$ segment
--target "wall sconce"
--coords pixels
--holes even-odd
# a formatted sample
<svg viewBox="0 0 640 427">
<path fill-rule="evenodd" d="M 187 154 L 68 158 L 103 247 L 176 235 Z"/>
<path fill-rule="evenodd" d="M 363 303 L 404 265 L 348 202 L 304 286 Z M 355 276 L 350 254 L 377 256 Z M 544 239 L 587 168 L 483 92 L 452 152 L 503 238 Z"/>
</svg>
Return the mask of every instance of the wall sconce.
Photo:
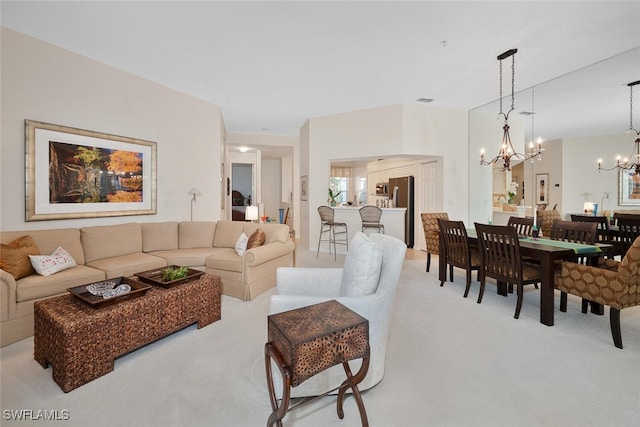
<svg viewBox="0 0 640 427">
<path fill-rule="evenodd" d="M 193 221 L 193 204 L 196 200 L 196 196 L 201 196 L 202 194 L 198 188 L 193 187 L 186 193 L 191 196 L 190 215 L 190 221 Z"/>
<path fill-rule="evenodd" d="M 249 205 L 251 206 L 246 206 L 245 211 L 245 220 L 248 221 L 254 222 L 254 221 L 258 220 L 259 216 L 258 210 L 258 206 L 253 206 Z"/>
</svg>

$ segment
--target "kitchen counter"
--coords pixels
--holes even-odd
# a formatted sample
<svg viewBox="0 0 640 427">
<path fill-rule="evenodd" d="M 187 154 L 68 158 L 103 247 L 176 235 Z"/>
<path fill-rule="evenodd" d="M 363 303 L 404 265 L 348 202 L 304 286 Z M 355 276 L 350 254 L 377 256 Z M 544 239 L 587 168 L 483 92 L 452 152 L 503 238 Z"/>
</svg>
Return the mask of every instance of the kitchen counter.
<svg viewBox="0 0 640 427">
<path fill-rule="evenodd" d="M 382 215 L 380 221 L 385 227 L 385 234 L 396 237 L 404 242 L 405 238 L 405 222 L 406 208 L 382 208 Z M 348 229 L 350 242 L 354 234 L 358 231 L 362 231 L 362 223 L 359 210 L 362 206 L 341 206 L 339 207 L 334 207 L 335 215 L 334 220 L 338 222 L 346 222 Z M 338 252 L 346 253 L 346 247 L 338 248 Z M 328 252 L 327 245 L 322 245 L 321 251 Z M 367 234 L 375 231 L 373 228 L 366 231 Z"/>
</svg>

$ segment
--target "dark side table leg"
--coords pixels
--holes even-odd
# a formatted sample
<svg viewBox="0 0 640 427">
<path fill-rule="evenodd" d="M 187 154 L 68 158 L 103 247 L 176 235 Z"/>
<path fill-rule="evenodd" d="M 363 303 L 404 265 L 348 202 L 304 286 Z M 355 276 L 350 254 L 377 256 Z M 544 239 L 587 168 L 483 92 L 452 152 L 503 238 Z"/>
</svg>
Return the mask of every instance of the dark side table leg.
<svg viewBox="0 0 640 427">
<path fill-rule="evenodd" d="M 279 427 L 283 426 L 282 421 L 288 410 L 290 401 L 291 379 L 291 370 L 284 362 L 279 352 L 273 348 L 272 344 L 269 342 L 265 344 L 265 366 L 268 390 L 273 411 L 270 415 L 267 422 L 267 427 L 271 427 L 275 424 Z M 283 390 L 281 406 L 278 407 L 273 380 L 273 376 L 271 362 L 272 358 L 280 370 L 283 382 Z"/>
<path fill-rule="evenodd" d="M 358 407 L 363 427 L 367 427 L 369 426 L 366 412 L 360 392 L 357 386 L 366 376 L 369 366 L 369 356 L 367 355 L 363 360 L 360 370 L 353 376 L 351 371 L 348 362 L 344 362 L 343 365 L 347 378 L 341 385 L 338 393 L 337 402 L 337 414 L 340 419 L 344 419 L 343 402 L 345 395 L 347 389 L 351 388 Z"/>
</svg>

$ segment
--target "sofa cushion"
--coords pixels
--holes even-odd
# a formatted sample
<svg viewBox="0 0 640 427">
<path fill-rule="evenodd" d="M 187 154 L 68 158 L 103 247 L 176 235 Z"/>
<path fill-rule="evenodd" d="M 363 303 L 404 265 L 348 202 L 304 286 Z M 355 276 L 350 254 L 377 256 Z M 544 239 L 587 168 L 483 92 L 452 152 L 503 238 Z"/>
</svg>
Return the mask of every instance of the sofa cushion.
<svg viewBox="0 0 640 427">
<path fill-rule="evenodd" d="M 40 251 L 37 255 L 51 254 L 57 247 L 62 247 L 73 257 L 77 264 L 81 265 L 85 263 L 84 253 L 80 238 L 80 230 L 77 228 L 64 228 L 60 229 L 31 230 L 27 231 L 6 231 L 0 232 L 0 238 L 2 243 L 7 243 L 21 236 L 28 235 L 33 238 Z"/>
<path fill-rule="evenodd" d="M 379 280 L 382 261 L 382 248 L 380 243 L 373 240 L 361 232 L 357 232 L 351 240 L 344 264 L 341 285 L 341 296 L 360 296 L 374 293 L 377 288 Z"/>
<path fill-rule="evenodd" d="M 276 242 L 286 243 L 290 238 L 290 229 L 288 225 L 282 224 L 274 224 L 268 223 L 262 224 L 247 222 L 244 223 L 243 231 L 249 236 L 254 233 L 258 228 L 265 232 L 265 244 Z"/>
<path fill-rule="evenodd" d="M 161 222 L 159 223 L 142 223 L 141 225 L 143 252 L 148 252 L 164 250 L 172 250 L 178 248 L 178 222 Z"/>
<path fill-rule="evenodd" d="M 205 264 L 207 268 L 231 271 L 238 272 L 242 272 L 242 257 L 238 256 L 233 248 L 220 249 L 221 250 L 213 256 L 208 257 Z"/>
<path fill-rule="evenodd" d="M 50 276 L 42 276 L 34 274 L 17 281 L 16 299 L 18 302 L 29 301 L 40 298 L 45 298 L 63 293 L 69 288 L 98 281 L 105 280 L 105 273 L 99 270 L 82 265 L 81 265 L 62 271 Z"/>
<path fill-rule="evenodd" d="M 237 221 L 218 221 L 215 233 L 213 247 L 219 247 L 234 248 L 238 239 L 243 232 L 245 223 Z"/>
<path fill-rule="evenodd" d="M 105 272 L 106 279 L 123 276 L 131 276 L 137 273 L 157 268 L 166 267 L 166 260 L 162 258 L 140 252 L 121 256 L 97 260 L 87 263 L 88 266 L 101 270 Z"/>
<path fill-rule="evenodd" d="M 213 246 L 214 237 L 217 227 L 216 222 L 193 222 L 181 222 L 179 225 L 179 242 L 178 246 L 180 249 L 187 248 L 209 248 Z"/>
<path fill-rule="evenodd" d="M 249 237 L 246 248 L 251 249 L 262 246 L 265 242 L 265 233 L 259 228 L 252 234 Z"/>
<path fill-rule="evenodd" d="M 85 227 L 80 229 L 82 246 L 84 250 L 85 264 L 98 260 L 122 256 L 142 252 L 142 236 L 140 224 L 136 223 L 104 226 Z"/>
<path fill-rule="evenodd" d="M 76 262 L 70 255 L 70 254 L 61 247 L 59 247 L 50 255 L 29 255 L 30 261 L 34 269 L 39 275 L 48 276 L 67 269 L 77 266 Z"/>
<path fill-rule="evenodd" d="M 225 248 L 190 248 L 188 249 L 182 249 L 150 252 L 150 255 L 158 256 L 166 260 L 167 265 L 175 265 L 193 267 L 200 267 L 205 266 L 206 258 L 210 256 L 214 256 L 219 252 L 229 250 Z"/>
<path fill-rule="evenodd" d="M 7 244 L 1 244 L 0 251 L 0 268 L 11 274 L 16 280 L 35 273 L 29 258 L 30 255 L 39 255 L 40 251 L 32 237 L 28 235 L 17 238 Z"/>
</svg>

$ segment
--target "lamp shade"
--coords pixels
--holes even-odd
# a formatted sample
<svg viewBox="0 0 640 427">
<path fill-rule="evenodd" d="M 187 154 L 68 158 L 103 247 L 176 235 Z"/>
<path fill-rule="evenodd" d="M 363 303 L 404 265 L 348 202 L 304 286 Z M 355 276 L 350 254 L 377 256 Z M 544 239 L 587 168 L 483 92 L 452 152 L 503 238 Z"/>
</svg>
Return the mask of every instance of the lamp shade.
<svg viewBox="0 0 640 427">
<path fill-rule="evenodd" d="M 258 215 L 258 206 L 246 206 L 245 216 L 245 220 L 252 221 L 257 220 L 259 216 Z"/>
</svg>

